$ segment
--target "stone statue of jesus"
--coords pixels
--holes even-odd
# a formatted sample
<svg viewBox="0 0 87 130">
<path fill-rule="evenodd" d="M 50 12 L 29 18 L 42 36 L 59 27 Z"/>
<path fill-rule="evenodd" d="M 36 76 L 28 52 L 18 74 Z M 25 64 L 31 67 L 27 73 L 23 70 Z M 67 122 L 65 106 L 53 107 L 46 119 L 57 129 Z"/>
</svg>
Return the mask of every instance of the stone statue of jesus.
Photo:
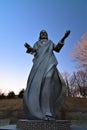
<svg viewBox="0 0 87 130">
<path fill-rule="evenodd" d="M 24 93 L 24 99 L 23 97 L 24 103 L 24 108 L 27 114 L 29 120 L 30 119 L 38 119 L 47 120 L 56 119 L 58 113 L 63 103 L 66 96 L 66 86 L 64 81 L 62 77 L 57 68 L 57 64 L 58 64 L 57 60 L 54 54 L 54 51 L 59 52 L 63 46 L 64 44 L 65 39 L 67 38 L 70 33 L 70 30 L 66 32 L 63 38 L 59 41 L 57 45 L 55 45 L 52 41 L 48 39 L 48 35 L 46 31 L 44 30 L 43 29 L 40 33 L 39 39 L 32 48 L 29 44 L 25 43 L 25 48 L 26 46 L 27 50 L 26 52 L 34 55 L 33 64 L 31 71 L 28 78 L 27 85 L 26 89 Z"/>
</svg>

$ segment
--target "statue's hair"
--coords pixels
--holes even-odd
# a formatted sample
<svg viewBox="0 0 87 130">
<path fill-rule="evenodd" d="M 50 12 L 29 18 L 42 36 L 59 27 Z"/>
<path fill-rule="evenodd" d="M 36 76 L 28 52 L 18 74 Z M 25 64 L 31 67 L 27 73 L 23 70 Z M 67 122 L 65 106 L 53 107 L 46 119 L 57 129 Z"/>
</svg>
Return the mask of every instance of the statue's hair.
<svg viewBox="0 0 87 130">
<path fill-rule="evenodd" d="M 41 33 L 44 32 L 45 32 L 47 37 L 46 38 L 48 41 L 48 34 L 46 30 L 41 30 L 39 36 L 39 40 L 41 40 Z"/>
</svg>

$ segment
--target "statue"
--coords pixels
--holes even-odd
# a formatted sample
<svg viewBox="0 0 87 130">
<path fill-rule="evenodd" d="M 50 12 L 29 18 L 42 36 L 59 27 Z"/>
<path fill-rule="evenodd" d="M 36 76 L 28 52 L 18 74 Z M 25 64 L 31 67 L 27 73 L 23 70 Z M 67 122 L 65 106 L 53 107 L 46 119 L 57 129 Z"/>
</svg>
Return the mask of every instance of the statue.
<svg viewBox="0 0 87 130">
<path fill-rule="evenodd" d="M 70 30 L 66 31 L 66 32 L 64 36 L 59 42 L 56 46 L 52 41 L 48 39 L 48 35 L 46 31 L 44 30 L 43 29 L 40 33 L 39 40 L 35 43 L 33 47 L 26 43 L 25 44 L 24 46 L 28 49 L 27 50 L 26 52 L 34 55 L 33 64 L 27 83 L 27 87 L 24 93 L 23 102 L 24 100 L 24 107 L 26 114 L 27 112 L 28 119 L 32 119 L 51 120 L 56 119 L 58 111 L 59 111 L 63 103 L 66 96 L 66 86 L 64 81 L 61 75 L 57 69 L 56 67 L 58 63 L 54 54 L 53 51 L 59 52 L 63 46 L 64 45 L 64 41 L 68 36 L 70 34 Z"/>
</svg>

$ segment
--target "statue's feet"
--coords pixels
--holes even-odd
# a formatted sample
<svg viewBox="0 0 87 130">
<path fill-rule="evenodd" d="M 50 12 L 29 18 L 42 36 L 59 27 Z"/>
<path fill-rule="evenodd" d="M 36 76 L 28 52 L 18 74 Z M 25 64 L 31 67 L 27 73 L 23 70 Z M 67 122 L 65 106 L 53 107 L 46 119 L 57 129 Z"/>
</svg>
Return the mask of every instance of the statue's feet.
<svg viewBox="0 0 87 130">
<path fill-rule="evenodd" d="M 51 113 L 47 112 L 46 113 L 44 119 L 44 120 L 48 120 L 46 121 L 51 120 L 55 120 L 55 119 Z"/>
</svg>

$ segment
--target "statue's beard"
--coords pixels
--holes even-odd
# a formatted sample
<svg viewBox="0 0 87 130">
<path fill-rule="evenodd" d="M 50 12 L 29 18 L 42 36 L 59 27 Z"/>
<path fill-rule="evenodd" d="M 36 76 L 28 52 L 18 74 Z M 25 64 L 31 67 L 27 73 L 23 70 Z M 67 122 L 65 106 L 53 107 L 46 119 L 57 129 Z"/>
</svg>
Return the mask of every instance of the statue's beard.
<svg viewBox="0 0 87 130">
<path fill-rule="evenodd" d="M 40 36 L 40 40 L 45 39 L 49 40 L 48 39 L 48 37 L 46 36 Z"/>
</svg>

